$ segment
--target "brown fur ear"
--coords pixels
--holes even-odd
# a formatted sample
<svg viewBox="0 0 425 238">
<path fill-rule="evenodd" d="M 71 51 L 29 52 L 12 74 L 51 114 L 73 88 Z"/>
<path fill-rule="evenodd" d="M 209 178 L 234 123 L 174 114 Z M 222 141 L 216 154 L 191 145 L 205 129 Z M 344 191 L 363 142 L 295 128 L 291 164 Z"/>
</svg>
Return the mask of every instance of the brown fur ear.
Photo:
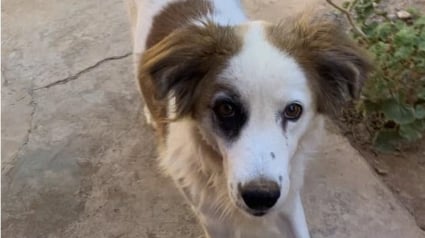
<svg viewBox="0 0 425 238">
<path fill-rule="evenodd" d="M 271 30 L 275 35 L 278 31 L 281 37 L 287 37 L 283 40 L 279 40 L 280 45 L 283 45 L 286 50 L 292 54 L 306 71 L 310 80 L 312 89 L 316 95 L 317 106 L 318 111 L 332 116 L 339 112 L 344 103 L 359 97 L 362 86 L 367 77 L 368 73 L 372 69 L 371 62 L 365 51 L 358 47 L 354 41 L 350 39 L 343 29 L 342 25 L 337 19 L 328 17 L 314 17 L 310 14 L 304 14 L 292 22 L 293 27 L 280 30 L 284 25 L 278 26 Z"/>
<path fill-rule="evenodd" d="M 327 18 L 317 19 L 318 18 L 309 20 L 301 19 L 297 27 L 298 34 L 302 37 L 303 42 L 312 72 L 315 75 L 313 85 L 317 89 L 318 111 L 332 115 L 340 111 L 343 104 L 360 96 L 360 92 L 369 72 L 372 67 L 369 59 L 365 52 L 357 46 L 355 42 L 349 38 L 342 28 L 341 24 L 334 19 Z"/>
<path fill-rule="evenodd" d="M 153 87 L 155 100 L 162 101 L 167 100 L 167 97 L 171 95 L 176 98 L 176 112 L 178 118 L 191 112 L 199 94 L 199 85 L 206 80 L 213 80 L 219 69 L 223 67 L 227 58 L 236 52 L 240 46 L 231 27 L 221 27 L 208 22 L 202 26 L 192 26 L 175 31 L 145 52 L 142 58 L 142 63 L 139 74 L 139 81 L 148 80 Z"/>
</svg>

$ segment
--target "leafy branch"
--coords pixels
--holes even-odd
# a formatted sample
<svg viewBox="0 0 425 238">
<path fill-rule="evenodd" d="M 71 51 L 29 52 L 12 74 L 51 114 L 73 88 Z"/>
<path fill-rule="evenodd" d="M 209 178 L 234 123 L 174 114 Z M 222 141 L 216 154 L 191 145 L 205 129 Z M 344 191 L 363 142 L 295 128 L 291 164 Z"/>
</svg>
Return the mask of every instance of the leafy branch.
<svg viewBox="0 0 425 238">
<path fill-rule="evenodd" d="M 355 31 L 365 39 L 367 39 L 367 35 L 358 27 L 354 21 L 350 12 L 350 10 L 352 10 L 357 3 L 358 0 L 354 0 L 350 6 L 349 10 L 347 10 L 341 7 L 336 4 L 331 0 L 326 0 L 331 6 L 343 13 L 351 26 Z"/>
<path fill-rule="evenodd" d="M 352 118 L 361 118 L 359 122 L 365 125 L 376 148 L 382 151 L 390 151 L 398 148 L 402 144 L 415 141 L 422 138 L 425 134 L 425 16 L 417 12 L 410 10 L 408 19 L 396 19 L 387 17 L 387 13 L 377 8 L 379 0 L 353 0 L 341 7 L 330 0 L 325 1 L 345 15 L 352 28 L 352 37 L 368 50 L 374 57 L 375 70 L 366 82 L 362 92 L 362 96 L 355 109 L 349 112 Z"/>
</svg>

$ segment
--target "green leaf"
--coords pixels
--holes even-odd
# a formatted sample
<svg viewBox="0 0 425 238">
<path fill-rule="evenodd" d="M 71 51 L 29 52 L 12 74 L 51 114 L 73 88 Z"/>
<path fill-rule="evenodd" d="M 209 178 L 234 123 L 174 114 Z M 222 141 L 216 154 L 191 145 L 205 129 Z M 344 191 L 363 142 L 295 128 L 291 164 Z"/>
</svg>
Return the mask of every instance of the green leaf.
<svg viewBox="0 0 425 238">
<path fill-rule="evenodd" d="M 398 59 L 405 59 L 409 57 L 414 51 L 415 50 L 413 46 L 402 46 L 398 48 L 394 54 L 394 57 Z"/>
<path fill-rule="evenodd" d="M 359 2 L 358 2 L 355 8 L 358 18 L 360 21 L 364 21 L 366 19 L 372 14 L 373 14 L 374 8 L 374 1 L 361 1 Z"/>
<path fill-rule="evenodd" d="M 416 125 L 421 132 L 425 132 L 425 119 L 421 119 L 423 120 L 417 120 L 414 122 L 418 125 Z"/>
<path fill-rule="evenodd" d="M 405 26 L 406 28 L 406 23 L 402 20 L 396 20 L 394 24 L 395 28 L 399 30 L 404 28 Z"/>
<path fill-rule="evenodd" d="M 380 38 L 386 40 L 384 39 L 388 38 L 392 30 L 392 24 L 388 22 L 384 22 L 380 24 L 375 28 L 375 32 L 376 36 Z"/>
<path fill-rule="evenodd" d="M 365 111 L 368 112 L 372 112 L 379 111 L 380 106 L 379 103 L 376 103 L 370 100 L 365 99 L 363 102 L 363 106 Z"/>
<path fill-rule="evenodd" d="M 419 41 L 417 48 L 418 46 L 418 51 L 425 52 L 425 37 L 424 40 Z"/>
<path fill-rule="evenodd" d="M 405 46 L 414 45 L 416 38 L 416 33 L 415 29 L 404 24 L 401 28 L 395 35 L 394 40 L 394 44 L 395 42 L 396 46 Z"/>
<path fill-rule="evenodd" d="M 384 101 L 381 106 L 381 110 L 384 114 L 387 119 L 392 120 L 399 124 L 407 124 L 413 122 L 415 119 L 414 109 L 411 106 L 407 105 L 403 105 L 393 98 Z"/>
<path fill-rule="evenodd" d="M 414 26 L 418 26 L 422 27 L 420 26 L 425 26 L 425 16 L 423 16 L 419 17 L 414 23 Z"/>
<path fill-rule="evenodd" d="M 421 124 L 418 120 L 417 124 L 416 122 L 408 124 L 402 125 L 400 127 L 400 131 L 399 129 L 400 136 L 401 136 L 409 141 L 414 141 L 419 139 L 422 138 L 422 131 Z"/>
<path fill-rule="evenodd" d="M 387 43 L 380 41 L 378 42 L 370 47 L 370 51 L 372 51 L 382 62 L 382 58 L 384 59 L 386 59 L 381 56 L 388 57 L 388 53 L 386 52 L 390 49 L 390 45 Z"/>
<path fill-rule="evenodd" d="M 418 98 L 425 100 L 425 88 L 423 88 L 417 92 L 419 93 L 417 94 Z"/>
<path fill-rule="evenodd" d="M 377 132 L 374 139 L 374 146 L 379 150 L 385 152 L 393 151 L 394 150 L 396 145 L 403 139 L 396 130 L 382 130 Z"/>
<path fill-rule="evenodd" d="M 408 13 L 409 12 L 412 16 L 412 17 L 416 17 L 420 16 L 420 11 L 414 8 L 408 7 L 410 8 L 406 9 Z"/>
<path fill-rule="evenodd" d="M 415 109 L 415 118 L 418 119 L 425 119 L 425 104 L 420 104 L 416 106 Z"/>
<path fill-rule="evenodd" d="M 379 23 L 377 22 L 371 22 L 367 24 L 362 25 L 362 29 L 367 36 L 368 34 L 368 37 L 376 37 L 376 33 L 375 35 L 376 30 L 379 25 Z"/>
<path fill-rule="evenodd" d="M 424 41 L 422 40 L 425 39 L 425 31 L 421 30 L 423 31 L 420 31 L 419 38 L 420 41 Z"/>
</svg>

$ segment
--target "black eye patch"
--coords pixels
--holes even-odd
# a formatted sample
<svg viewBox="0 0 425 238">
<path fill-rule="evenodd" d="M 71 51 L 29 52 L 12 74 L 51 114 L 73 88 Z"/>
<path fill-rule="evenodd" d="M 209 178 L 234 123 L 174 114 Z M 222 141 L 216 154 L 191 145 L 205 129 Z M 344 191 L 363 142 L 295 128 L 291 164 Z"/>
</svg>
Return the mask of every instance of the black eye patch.
<svg viewBox="0 0 425 238">
<path fill-rule="evenodd" d="M 247 113 L 242 104 L 238 101 L 234 99 L 230 98 L 218 98 L 214 103 L 212 109 L 213 113 L 212 117 L 216 128 L 219 132 L 221 134 L 231 141 L 237 138 L 242 128 L 246 123 L 248 117 Z"/>
</svg>

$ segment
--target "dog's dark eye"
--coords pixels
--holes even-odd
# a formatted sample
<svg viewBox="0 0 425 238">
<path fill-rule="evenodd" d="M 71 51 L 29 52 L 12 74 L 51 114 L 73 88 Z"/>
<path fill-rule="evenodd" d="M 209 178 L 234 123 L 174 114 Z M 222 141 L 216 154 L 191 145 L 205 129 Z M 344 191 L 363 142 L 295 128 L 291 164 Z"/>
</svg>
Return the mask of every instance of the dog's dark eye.
<svg viewBox="0 0 425 238">
<path fill-rule="evenodd" d="M 231 104 L 233 103 L 223 101 L 216 104 L 214 108 L 214 111 L 219 117 L 224 118 L 233 117 L 235 114 L 235 105 Z"/>
<path fill-rule="evenodd" d="M 212 108 L 214 124 L 218 130 L 217 131 L 228 139 L 231 140 L 237 137 L 247 120 L 247 113 L 244 109 L 243 105 L 237 99 L 229 98 L 223 98 L 225 99 L 220 99 L 214 102 L 214 104 Z"/>
<path fill-rule="evenodd" d="M 303 109 L 301 105 L 297 103 L 292 103 L 288 105 L 287 105 L 284 111 L 283 115 L 285 119 L 293 121 L 297 120 L 301 116 Z"/>
</svg>

